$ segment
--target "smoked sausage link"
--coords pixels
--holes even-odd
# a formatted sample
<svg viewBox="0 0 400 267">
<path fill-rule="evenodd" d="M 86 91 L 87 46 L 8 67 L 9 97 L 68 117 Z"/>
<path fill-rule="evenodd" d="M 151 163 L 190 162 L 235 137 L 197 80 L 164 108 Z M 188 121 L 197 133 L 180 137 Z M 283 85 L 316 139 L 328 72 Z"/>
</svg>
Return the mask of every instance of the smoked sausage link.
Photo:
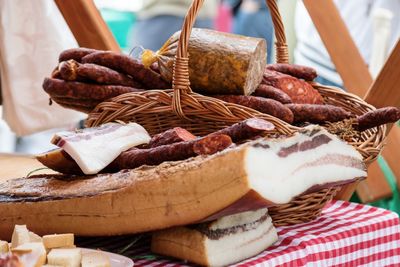
<svg viewBox="0 0 400 267">
<path fill-rule="evenodd" d="M 76 61 L 81 62 L 81 59 L 85 56 L 91 53 L 93 53 L 99 51 L 99 50 L 89 48 L 85 48 L 81 47 L 82 48 L 74 48 L 65 50 L 59 54 L 59 62 L 66 61 L 72 59 Z"/>
<path fill-rule="evenodd" d="M 318 76 L 316 70 L 310 67 L 300 65 L 292 64 L 279 63 L 275 64 L 270 64 L 265 67 L 269 70 L 275 71 L 293 76 L 297 78 L 306 80 L 307 81 L 312 81 Z"/>
<path fill-rule="evenodd" d="M 88 63 L 86 64 L 82 64 L 74 60 L 70 60 L 59 63 L 59 71 L 63 79 L 69 81 L 89 81 L 94 82 L 99 84 L 128 86 L 140 89 L 143 88 L 143 85 L 126 75 L 106 67 Z"/>
<path fill-rule="evenodd" d="M 357 125 L 357 130 L 362 131 L 378 126 L 388 123 L 393 123 L 397 122 L 400 118 L 400 109 L 396 107 L 384 107 L 386 108 L 382 108 L 372 111 L 368 112 L 358 117 L 357 120 L 358 124 Z"/>
<path fill-rule="evenodd" d="M 175 143 L 147 149 L 134 149 L 122 153 L 105 169 L 108 171 L 117 171 L 123 169 L 132 169 L 144 165 L 157 165 L 166 161 L 173 161 L 182 160 L 199 155 L 206 155 L 213 154 L 226 148 L 232 144 L 232 141 L 230 137 L 226 135 L 207 135 L 207 136 L 194 140 Z"/>
<path fill-rule="evenodd" d="M 82 63 L 91 63 L 107 67 L 117 71 L 131 76 L 137 81 L 144 85 L 148 89 L 163 89 L 172 88 L 169 82 L 164 81 L 159 73 L 157 73 L 150 68 L 145 68 L 143 64 L 138 60 L 126 55 L 120 54 L 110 51 L 102 51 L 87 55 L 82 59 Z"/>
<path fill-rule="evenodd" d="M 294 122 L 310 122 L 315 123 L 334 122 L 343 120 L 351 117 L 353 115 L 349 112 L 348 112 L 342 108 L 336 106 L 330 105 L 303 104 L 287 104 L 286 106 L 293 112 L 294 116 Z"/>
<path fill-rule="evenodd" d="M 233 103 L 248 107 L 254 109 L 263 113 L 268 114 L 280 119 L 289 123 L 293 123 L 293 115 L 291 111 L 281 103 L 275 100 L 271 99 L 264 98 L 252 96 L 228 95 L 214 95 L 213 97 L 220 99 L 226 102 Z"/>
<path fill-rule="evenodd" d="M 233 142 L 237 142 L 252 138 L 258 136 L 263 133 L 269 131 L 273 130 L 275 127 L 273 124 L 265 120 L 257 118 L 251 118 L 246 120 L 245 120 L 215 132 L 215 134 L 224 134 L 230 136 Z"/>
<path fill-rule="evenodd" d="M 188 131 L 184 129 L 179 127 L 174 127 L 176 128 L 173 128 L 153 136 L 150 141 L 146 148 L 151 148 L 163 145 L 170 144 L 183 141 L 188 141 L 196 139 L 196 136 L 195 136 Z"/>
<path fill-rule="evenodd" d="M 251 95 L 255 96 L 273 99 L 283 104 L 287 104 L 292 103 L 292 101 L 290 97 L 283 91 L 270 85 L 260 84 L 253 94 Z"/>
</svg>

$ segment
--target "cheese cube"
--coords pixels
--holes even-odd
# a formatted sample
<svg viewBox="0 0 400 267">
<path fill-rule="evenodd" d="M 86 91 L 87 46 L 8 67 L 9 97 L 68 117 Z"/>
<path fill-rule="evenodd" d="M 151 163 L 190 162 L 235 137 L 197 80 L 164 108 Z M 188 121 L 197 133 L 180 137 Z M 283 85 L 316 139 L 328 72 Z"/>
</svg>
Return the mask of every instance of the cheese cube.
<svg viewBox="0 0 400 267">
<path fill-rule="evenodd" d="M 80 267 L 81 261 L 81 249 L 73 248 L 56 248 L 51 250 L 47 257 L 48 264 L 53 265 L 60 265 L 66 267 Z"/>
<path fill-rule="evenodd" d="M 46 261 L 46 250 L 42 242 L 31 242 L 29 243 L 25 243 L 15 248 L 11 249 L 12 252 L 19 255 L 21 262 L 25 263 L 25 266 L 33 266 L 38 267 L 43 265 Z"/>
<path fill-rule="evenodd" d="M 0 253 L 5 253 L 9 252 L 9 246 L 8 242 L 5 241 L 1 241 L 0 239 Z"/>
<path fill-rule="evenodd" d="M 11 247 L 14 248 L 15 248 L 25 243 L 29 243 L 30 242 L 30 238 L 28 229 L 27 229 L 26 225 L 15 225 L 13 235 L 12 233 Z"/>
<path fill-rule="evenodd" d="M 56 234 L 54 235 L 47 235 L 43 236 L 43 242 L 46 248 L 49 249 L 55 248 L 70 247 L 74 246 L 74 235 L 72 234 Z"/>
<path fill-rule="evenodd" d="M 30 238 L 30 242 L 42 242 L 42 237 L 41 237 L 35 233 L 30 231 L 28 233 Z"/>
</svg>

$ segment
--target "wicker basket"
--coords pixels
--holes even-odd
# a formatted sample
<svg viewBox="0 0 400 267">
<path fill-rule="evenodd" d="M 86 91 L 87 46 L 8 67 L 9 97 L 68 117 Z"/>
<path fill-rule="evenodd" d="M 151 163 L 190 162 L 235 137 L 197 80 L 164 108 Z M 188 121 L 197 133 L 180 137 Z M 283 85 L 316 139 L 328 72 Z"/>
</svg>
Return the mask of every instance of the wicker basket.
<svg viewBox="0 0 400 267">
<path fill-rule="evenodd" d="M 248 118 L 255 117 L 262 118 L 271 122 L 275 125 L 276 131 L 282 134 L 291 135 L 300 129 L 276 118 L 242 106 L 225 102 L 214 98 L 205 96 L 192 92 L 189 82 L 188 59 L 187 47 L 191 30 L 198 11 L 204 0 L 194 0 L 192 5 L 185 19 L 178 45 L 177 53 L 174 66 L 172 89 L 168 90 L 153 90 L 137 93 L 129 93 L 121 95 L 100 104 L 90 113 L 87 122 L 87 126 L 94 126 L 104 123 L 117 120 L 126 121 L 134 121 L 144 126 L 152 135 L 177 126 L 185 128 L 197 135 L 204 135 Z M 310 221 L 319 215 L 324 205 L 340 190 L 341 186 L 337 186 L 315 192 L 304 194 L 287 204 L 270 207 L 270 213 L 273 218 L 275 225 L 285 225 Z M 358 115 L 362 114 L 375 108 L 356 96 L 345 92 L 337 88 L 327 87 L 319 84 L 311 83 L 321 94 L 326 103 L 340 106 Z M 363 132 L 359 137 L 351 139 L 349 143 L 355 147 L 363 156 L 366 163 L 368 164 L 375 160 L 381 149 L 386 130 L 385 125 Z M 276 54 L 278 63 L 288 63 L 288 53 L 282 21 L 277 7 L 276 0 L 267 0 L 274 24 L 276 39 Z"/>
</svg>

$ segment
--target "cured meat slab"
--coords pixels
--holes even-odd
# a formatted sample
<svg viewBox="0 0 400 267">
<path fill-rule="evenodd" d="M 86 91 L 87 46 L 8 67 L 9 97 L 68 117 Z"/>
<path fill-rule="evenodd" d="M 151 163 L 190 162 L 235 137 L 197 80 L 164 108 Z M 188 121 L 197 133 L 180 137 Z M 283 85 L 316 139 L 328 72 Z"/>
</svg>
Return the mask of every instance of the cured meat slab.
<svg viewBox="0 0 400 267">
<path fill-rule="evenodd" d="M 250 211 L 223 217 L 211 223 L 205 223 L 197 225 L 170 228 L 165 230 L 156 232 L 152 237 L 151 248 L 153 252 L 164 255 L 171 256 L 206 266 L 226 266 L 245 259 L 260 253 L 279 239 L 276 230 L 273 225 L 271 217 L 267 214 L 267 209 L 261 209 L 256 211 Z"/>
<path fill-rule="evenodd" d="M 200 156 L 183 161 L 173 162 L 166 162 L 155 167 L 144 166 L 133 170 L 123 170 L 117 173 L 88 176 L 44 175 L 15 179 L 0 184 L 0 239 L 8 239 L 15 224 L 26 224 L 33 231 L 40 234 L 73 232 L 78 235 L 93 236 L 127 234 L 167 228 L 173 226 L 185 225 L 249 210 L 253 210 L 278 203 L 287 203 L 294 197 L 308 191 L 334 184 L 344 184 L 357 179 L 366 177 L 366 169 L 361 156 L 354 148 L 317 126 L 311 126 L 291 137 L 272 139 L 260 139 L 208 156 Z"/>
</svg>

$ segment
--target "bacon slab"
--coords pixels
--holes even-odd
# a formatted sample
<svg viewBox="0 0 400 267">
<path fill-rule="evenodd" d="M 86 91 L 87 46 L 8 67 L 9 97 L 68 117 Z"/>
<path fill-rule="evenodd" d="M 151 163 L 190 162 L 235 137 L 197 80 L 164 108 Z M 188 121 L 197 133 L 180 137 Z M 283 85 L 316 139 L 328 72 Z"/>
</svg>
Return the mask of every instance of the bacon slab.
<svg viewBox="0 0 400 267">
<path fill-rule="evenodd" d="M 190 226 L 178 227 L 172 228 L 157 232 L 152 235 L 151 250 L 156 253 L 174 257 L 185 260 L 205 266 L 227 266 L 255 255 L 261 252 L 278 240 L 277 232 L 272 223 L 272 220 L 265 208 L 259 210 L 240 213 L 224 217 L 210 223 L 206 223 Z"/>
<path fill-rule="evenodd" d="M 94 174 L 100 171 L 114 160 L 122 152 L 132 147 L 149 142 L 150 140 L 150 136 L 144 128 L 138 124 L 134 123 L 125 124 L 111 123 L 107 123 L 99 127 L 89 128 L 80 131 L 70 132 L 62 132 L 55 134 L 51 142 L 64 150 L 68 155 L 72 157 L 79 166 L 84 174 Z"/>
</svg>

